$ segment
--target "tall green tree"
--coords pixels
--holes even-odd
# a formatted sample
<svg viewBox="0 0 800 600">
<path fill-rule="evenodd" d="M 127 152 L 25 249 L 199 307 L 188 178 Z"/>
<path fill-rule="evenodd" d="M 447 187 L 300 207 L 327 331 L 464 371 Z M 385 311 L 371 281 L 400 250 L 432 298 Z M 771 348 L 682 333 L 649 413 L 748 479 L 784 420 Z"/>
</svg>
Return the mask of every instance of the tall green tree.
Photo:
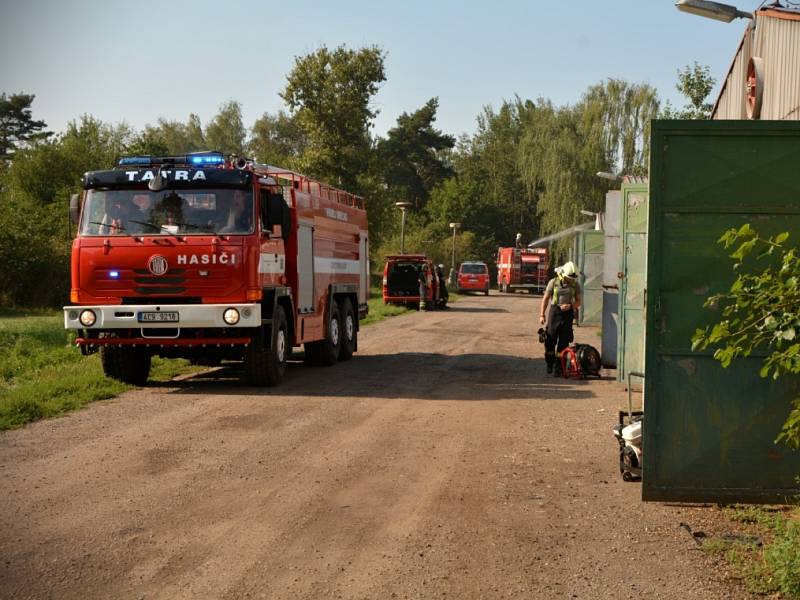
<svg viewBox="0 0 800 600">
<path fill-rule="evenodd" d="M 162 133 L 159 129 L 147 125 L 142 131 L 134 134 L 130 142 L 125 149 L 125 153 L 129 155 L 134 155 L 167 156 L 172 154 Z"/>
<path fill-rule="evenodd" d="M 201 120 L 198 115 L 191 113 L 186 122 L 160 118 L 155 126 L 151 125 L 146 126 L 142 133 L 141 146 L 156 148 L 162 144 L 166 149 L 165 155 L 179 155 L 191 152 L 195 152 L 209 149 L 204 136 Z"/>
<path fill-rule="evenodd" d="M 601 136 L 602 132 L 595 127 L 586 127 L 582 106 L 556 108 L 548 101 L 541 101 L 526 123 L 526 130 L 520 145 L 519 156 L 523 180 L 537 196 L 536 209 L 540 219 L 540 234 L 547 234 L 568 228 L 586 220 L 580 213 L 581 209 L 595 211 L 600 210 L 607 187 L 604 181 L 596 177 L 595 172 L 609 170 L 609 162 Z M 563 254 L 563 245 L 558 245 L 559 251 Z"/>
<path fill-rule="evenodd" d="M 244 124 L 241 109 L 241 104 L 232 100 L 221 105 L 218 113 L 206 126 L 204 138 L 210 149 L 220 151 L 226 155 L 247 156 L 247 130 Z"/>
<path fill-rule="evenodd" d="M 249 142 L 250 152 L 258 162 L 289 168 L 298 168 L 297 163 L 305 151 L 306 143 L 305 135 L 297 121 L 282 110 L 276 114 L 264 113 L 253 125 Z"/>
<path fill-rule="evenodd" d="M 589 87 L 577 107 L 581 114 L 582 135 L 592 143 L 599 138 L 606 154 L 606 159 L 610 166 L 616 172 L 628 175 L 644 175 L 647 171 L 649 156 L 649 131 L 650 121 L 658 115 L 659 103 L 656 90 L 648 84 L 630 83 L 620 79 L 610 78 L 605 81 Z"/>
<path fill-rule="evenodd" d="M 120 156 L 127 153 L 126 149 L 132 142 L 134 134 L 126 125 L 112 126 L 88 115 L 69 123 L 64 133 L 50 140 L 40 142 L 18 152 L 7 173 L 5 190 L 13 203 L 27 202 L 44 205 L 56 204 L 65 207 L 70 194 L 80 190 L 82 174 L 87 171 L 113 167 Z"/>
<path fill-rule="evenodd" d="M 359 177 L 367 172 L 372 144 L 370 130 L 377 110 L 372 107 L 371 100 L 385 79 L 384 64 L 385 53 L 375 45 L 354 50 L 341 46 L 331 50 L 324 46 L 313 53 L 296 58 L 292 70 L 287 77 L 287 84 L 281 95 L 305 135 L 307 145 L 299 162 L 302 170 L 310 175 L 347 189 L 357 191 Z"/>
<path fill-rule="evenodd" d="M 127 126 L 111 126 L 85 115 L 79 120 L 70 123 L 64 133 L 51 139 L 37 142 L 17 151 L 8 169 L 0 196 L 0 302 L 6 305 L 37 306 L 60 306 L 67 300 L 69 291 L 69 256 L 70 244 L 67 211 L 69 195 L 80 191 L 82 174 L 88 170 L 111 168 L 132 141 L 134 134 Z"/>
<path fill-rule="evenodd" d="M 640 175 L 646 173 L 649 157 L 648 152 L 649 122 L 658 112 L 659 103 L 655 90 L 646 84 L 632 84 L 618 79 L 610 79 L 590 87 L 577 104 L 558 108 L 545 100 L 539 100 L 534 110 L 528 111 L 518 155 L 521 177 L 530 192 L 537 195 L 536 209 L 540 219 L 540 233 L 549 234 L 575 225 L 585 220 L 580 210 L 602 211 L 608 183 L 594 175 L 599 171 L 609 171 Z M 564 244 L 559 244 L 559 252 L 563 254 Z"/>
<path fill-rule="evenodd" d="M 527 188 L 522 178 L 518 156 L 520 144 L 525 130 L 525 123 L 536 106 L 531 102 L 516 98 L 512 101 L 504 101 L 498 111 L 486 106 L 477 118 L 477 132 L 468 143 L 468 155 L 461 154 L 455 161 L 460 173 L 469 180 L 478 191 L 480 198 L 473 198 L 488 218 L 490 214 L 496 215 L 490 222 L 500 244 L 511 244 L 517 233 L 523 233 L 523 239 L 532 240 L 538 232 L 535 190 Z"/>
<path fill-rule="evenodd" d="M 378 141 L 375 156 L 382 173 L 382 178 L 396 199 L 413 202 L 417 210 L 423 208 L 432 189 L 439 183 L 455 174 L 446 153 L 455 146 L 455 137 L 444 134 L 433 125 L 438 107 L 438 98 L 432 98 L 423 107 L 412 113 L 403 113 L 398 117 L 396 126 L 389 130 L 386 138 Z"/>
<path fill-rule="evenodd" d="M 3 92 L 0 96 L 0 160 L 5 161 L 13 157 L 16 150 L 31 143 L 45 139 L 52 134 L 45 131 L 46 123 L 42 120 L 33 120 L 31 105 L 36 95 L 20 93 L 7 95 Z"/>
<path fill-rule="evenodd" d="M 701 120 L 710 118 L 714 106 L 706 101 L 717 81 L 711 76 L 710 67 L 694 62 L 694 64 L 685 66 L 682 70 L 677 71 L 678 80 L 676 88 L 688 101 L 680 111 L 667 102 L 660 116 L 666 119 L 682 119 Z"/>
</svg>

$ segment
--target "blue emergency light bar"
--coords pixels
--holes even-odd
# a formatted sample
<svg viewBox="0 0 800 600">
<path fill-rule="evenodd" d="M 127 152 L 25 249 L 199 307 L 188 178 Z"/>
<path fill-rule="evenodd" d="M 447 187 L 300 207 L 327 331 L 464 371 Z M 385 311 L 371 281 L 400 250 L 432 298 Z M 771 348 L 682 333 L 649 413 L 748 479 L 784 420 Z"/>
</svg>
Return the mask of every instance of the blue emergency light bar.
<svg viewBox="0 0 800 600">
<path fill-rule="evenodd" d="M 195 166 L 204 166 L 221 165 L 225 163 L 225 159 L 222 152 L 204 152 L 192 153 L 181 156 L 164 157 L 144 156 L 137 156 L 121 158 L 118 163 L 118 166 L 145 166 L 171 164 L 183 164 Z"/>
<path fill-rule="evenodd" d="M 222 164 L 226 161 L 221 153 L 198 153 L 187 155 L 187 162 L 197 165 Z"/>
<path fill-rule="evenodd" d="M 153 159 L 148 156 L 139 156 L 137 157 L 131 157 L 121 158 L 117 164 L 121 166 L 140 165 L 148 165 L 153 164 Z"/>
</svg>

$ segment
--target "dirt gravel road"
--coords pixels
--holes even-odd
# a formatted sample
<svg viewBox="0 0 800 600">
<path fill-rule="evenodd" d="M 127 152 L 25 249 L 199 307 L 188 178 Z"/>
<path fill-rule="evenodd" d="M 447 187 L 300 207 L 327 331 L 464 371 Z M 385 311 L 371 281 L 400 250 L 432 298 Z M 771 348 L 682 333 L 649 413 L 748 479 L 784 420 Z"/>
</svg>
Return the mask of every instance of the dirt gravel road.
<svg viewBox="0 0 800 600">
<path fill-rule="evenodd" d="M 222 371 L 166 386 L 140 389 L 73 414 L 0 435 L 0 596 L 11 598 L 701 598 L 749 598 L 748 594 L 678 526 L 682 521 L 713 536 L 724 522 L 716 508 L 642 504 L 639 485 L 622 482 L 617 469 L 617 447 L 610 430 L 626 394 L 615 381 L 565 381 L 546 376 L 533 318 L 539 297 L 495 295 L 460 299 L 449 311 L 403 315 L 363 329 L 354 361 L 327 369 L 291 364 L 284 385 L 272 391 L 238 385 L 234 373 Z M 596 328 L 580 328 L 578 338 L 599 345 Z"/>
</svg>

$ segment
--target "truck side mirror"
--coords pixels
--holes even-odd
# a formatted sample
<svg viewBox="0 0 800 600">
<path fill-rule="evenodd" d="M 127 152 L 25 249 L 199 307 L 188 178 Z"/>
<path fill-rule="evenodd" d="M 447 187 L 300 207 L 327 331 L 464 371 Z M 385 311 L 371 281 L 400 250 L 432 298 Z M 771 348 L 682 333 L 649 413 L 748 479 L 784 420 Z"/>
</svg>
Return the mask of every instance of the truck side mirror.
<svg viewBox="0 0 800 600">
<path fill-rule="evenodd" d="M 291 217 L 288 205 L 286 203 L 282 194 L 278 193 L 271 193 L 265 189 L 261 193 L 261 203 L 260 207 L 262 223 L 267 230 L 273 232 L 276 225 L 281 225 L 281 234 L 284 241 L 288 240 L 290 234 L 291 224 Z"/>
<path fill-rule="evenodd" d="M 78 224 L 80 209 L 80 194 L 72 194 L 70 197 L 69 212 L 69 216 L 71 224 L 76 225 Z"/>
<path fill-rule="evenodd" d="M 280 225 L 283 239 L 287 241 L 290 235 L 291 219 L 289 209 L 282 194 L 270 194 L 268 204 L 268 215 L 267 224 L 272 231 L 276 225 Z"/>
</svg>

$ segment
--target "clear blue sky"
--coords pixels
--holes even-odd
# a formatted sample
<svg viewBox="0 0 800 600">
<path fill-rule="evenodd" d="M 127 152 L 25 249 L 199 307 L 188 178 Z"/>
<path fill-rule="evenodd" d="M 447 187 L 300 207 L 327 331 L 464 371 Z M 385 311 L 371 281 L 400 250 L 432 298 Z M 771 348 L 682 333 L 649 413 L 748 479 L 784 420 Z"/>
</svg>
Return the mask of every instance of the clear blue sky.
<svg viewBox="0 0 800 600">
<path fill-rule="evenodd" d="M 275 112 L 284 105 L 278 95 L 295 58 L 321 47 L 378 45 L 386 51 L 386 80 L 374 101 L 380 111 L 374 130 L 383 135 L 401 113 L 415 110 L 434 95 L 440 98 L 438 125 L 449 134 L 473 133 L 476 116 L 485 104 L 496 106 L 504 99 L 546 97 L 559 104 L 576 102 L 589 85 L 612 76 L 656 86 L 662 99 L 684 104 L 674 88 L 677 69 L 695 61 L 709 65 L 720 87 L 746 25 L 742 20 L 727 24 L 680 13 L 673 6 L 675 0 L 575 0 L 474 2 L 469 0 L 335 1 L 287 0 L 283 2 L 226 0 L 211 1 L 29 0 L 0 3 L 0 91 L 35 93 L 34 113 L 56 131 L 84 113 L 114 124 L 123 121 L 137 128 L 162 118 L 185 120 L 192 111 L 205 123 L 216 113 L 220 104 L 231 99 L 241 102 L 247 126 L 265 112 Z M 740 0 L 739 9 L 753 10 L 758 2 Z"/>
</svg>

